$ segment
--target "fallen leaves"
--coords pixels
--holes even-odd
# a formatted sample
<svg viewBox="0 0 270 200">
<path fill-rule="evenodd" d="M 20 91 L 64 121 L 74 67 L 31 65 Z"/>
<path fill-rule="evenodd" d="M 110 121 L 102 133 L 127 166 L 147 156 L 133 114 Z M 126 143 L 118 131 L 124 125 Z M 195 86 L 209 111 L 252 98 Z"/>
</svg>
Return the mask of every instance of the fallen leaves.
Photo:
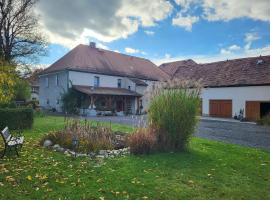
<svg viewBox="0 0 270 200">
<path fill-rule="evenodd" d="M 7 182 L 15 182 L 15 179 L 11 176 L 6 176 L 5 179 Z"/>
<path fill-rule="evenodd" d="M 27 180 L 32 181 L 32 176 L 30 175 L 29 174 L 26 178 Z"/>
</svg>

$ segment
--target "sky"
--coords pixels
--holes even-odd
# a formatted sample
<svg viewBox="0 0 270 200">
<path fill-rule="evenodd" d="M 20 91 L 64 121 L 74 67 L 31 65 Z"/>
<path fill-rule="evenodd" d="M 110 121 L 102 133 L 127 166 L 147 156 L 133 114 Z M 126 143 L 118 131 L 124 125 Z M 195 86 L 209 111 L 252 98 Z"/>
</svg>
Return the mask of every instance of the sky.
<svg viewBox="0 0 270 200">
<path fill-rule="evenodd" d="M 146 58 L 159 65 L 165 62 L 188 59 L 192 59 L 199 63 L 204 63 L 237 58 L 264 55 L 270 55 L 270 0 L 76 0 L 40 0 L 35 9 L 35 13 L 39 16 L 40 31 L 45 35 L 49 43 L 48 50 L 48 55 L 39 59 L 39 66 L 48 66 L 60 58 L 77 45 L 82 44 L 89 44 L 90 41 L 96 42 L 97 47 L 131 55 Z"/>
</svg>

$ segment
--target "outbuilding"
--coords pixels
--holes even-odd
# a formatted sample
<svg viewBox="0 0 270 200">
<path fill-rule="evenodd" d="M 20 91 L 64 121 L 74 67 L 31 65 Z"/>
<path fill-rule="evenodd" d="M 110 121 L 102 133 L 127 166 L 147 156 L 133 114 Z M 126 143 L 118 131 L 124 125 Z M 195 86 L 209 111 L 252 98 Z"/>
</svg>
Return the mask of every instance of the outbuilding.
<svg viewBox="0 0 270 200">
<path fill-rule="evenodd" d="M 185 79 L 200 80 L 203 85 L 203 89 L 201 95 L 201 105 L 202 115 L 207 116 L 216 117 L 231 118 L 239 115 L 241 111 L 246 120 L 255 121 L 270 113 L 270 56 L 260 56 L 258 57 L 253 57 L 230 60 L 223 61 L 204 64 L 198 64 L 192 60 L 188 60 L 165 63 L 159 67 L 173 78 Z"/>
</svg>

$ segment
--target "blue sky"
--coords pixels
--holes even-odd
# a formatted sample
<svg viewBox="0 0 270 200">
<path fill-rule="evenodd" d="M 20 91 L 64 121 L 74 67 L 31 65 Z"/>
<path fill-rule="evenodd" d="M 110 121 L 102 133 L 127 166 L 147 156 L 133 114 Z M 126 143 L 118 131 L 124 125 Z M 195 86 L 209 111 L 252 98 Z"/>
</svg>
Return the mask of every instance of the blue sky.
<svg viewBox="0 0 270 200">
<path fill-rule="evenodd" d="M 159 0 L 155 1 L 141 0 L 122 0 L 123 2 L 119 5 L 119 0 L 111 1 L 112 5 L 106 5 L 106 0 L 100 1 L 80 1 L 76 3 L 67 0 L 65 1 L 61 0 L 56 4 L 51 0 L 46 0 L 47 3 L 43 0 L 37 8 L 44 34 L 47 34 L 50 43 L 49 48 L 48 56 L 40 58 L 39 64 L 48 66 L 61 57 L 71 49 L 80 43 L 86 44 L 90 41 L 95 41 L 99 47 L 123 53 L 141 57 L 145 57 L 158 64 L 165 62 L 187 59 L 191 58 L 200 63 L 251 56 L 270 55 L 270 1 L 264 0 L 250 1 L 248 4 L 246 0 L 222 0 L 218 1 L 210 0 L 176 0 L 167 1 Z M 90 5 L 96 5 L 95 12 L 84 8 Z M 73 9 L 77 10 L 76 17 L 68 15 Z M 60 13 L 58 7 L 63 6 Z"/>
</svg>

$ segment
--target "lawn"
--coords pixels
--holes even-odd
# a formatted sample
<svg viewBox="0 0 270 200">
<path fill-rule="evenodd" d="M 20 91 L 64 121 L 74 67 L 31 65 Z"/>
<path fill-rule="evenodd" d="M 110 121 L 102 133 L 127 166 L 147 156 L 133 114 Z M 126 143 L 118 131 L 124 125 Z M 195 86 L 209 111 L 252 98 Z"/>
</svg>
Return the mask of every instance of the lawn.
<svg viewBox="0 0 270 200">
<path fill-rule="evenodd" d="M 131 156 L 102 161 L 92 161 L 87 158 L 71 158 L 59 153 L 46 150 L 38 145 L 39 139 L 48 132 L 63 127 L 65 121 L 60 117 L 46 117 L 42 118 L 35 118 L 34 129 L 23 132 L 27 140 L 19 158 L 13 157 L 0 160 L 0 199 L 123 199 L 239 199 L 270 199 L 270 152 L 196 138 L 191 139 L 190 152 L 180 153 L 168 153 L 140 156 Z M 133 130 L 130 126 L 113 125 L 113 129 L 129 132 Z"/>
</svg>

